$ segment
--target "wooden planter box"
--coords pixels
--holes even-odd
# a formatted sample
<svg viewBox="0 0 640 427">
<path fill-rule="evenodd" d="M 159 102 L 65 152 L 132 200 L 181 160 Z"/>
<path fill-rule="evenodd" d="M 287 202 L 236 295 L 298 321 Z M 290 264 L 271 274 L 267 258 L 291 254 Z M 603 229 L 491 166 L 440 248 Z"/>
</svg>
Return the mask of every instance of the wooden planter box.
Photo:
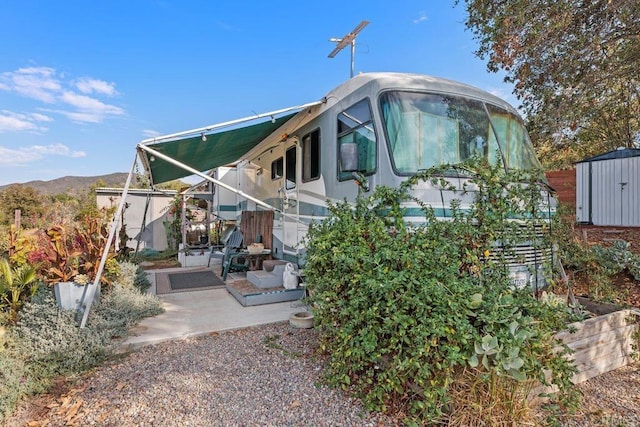
<svg viewBox="0 0 640 427">
<path fill-rule="evenodd" d="M 562 340 L 566 345 L 574 351 L 572 357 L 578 370 L 573 379 L 574 384 L 578 384 L 596 376 L 624 366 L 634 361 L 632 354 L 637 351 L 638 341 L 638 312 L 626 309 L 614 312 L 571 324 L 566 331 L 559 332 L 556 336 Z M 575 329 L 575 333 L 569 332 L 569 329 Z"/>
<path fill-rule="evenodd" d="M 594 377 L 627 365 L 634 362 L 633 354 L 637 352 L 638 346 L 638 322 L 640 318 L 640 311 L 627 309 L 613 312 L 570 324 L 567 329 L 556 334 L 574 353 L 570 356 L 574 361 L 577 371 L 572 380 L 575 385 Z M 533 388 L 529 394 L 529 400 L 536 402 L 546 401 L 546 397 L 540 398 L 542 394 L 558 392 L 555 386 L 549 387 L 539 384 Z M 573 334 L 568 330 L 574 330 Z"/>
</svg>

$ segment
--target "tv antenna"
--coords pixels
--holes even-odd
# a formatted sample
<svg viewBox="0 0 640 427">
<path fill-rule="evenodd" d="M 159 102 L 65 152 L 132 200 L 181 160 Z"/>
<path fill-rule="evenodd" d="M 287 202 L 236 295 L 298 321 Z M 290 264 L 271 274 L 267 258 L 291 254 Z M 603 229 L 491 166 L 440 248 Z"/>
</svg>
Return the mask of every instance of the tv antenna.
<svg viewBox="0 0 640 427">
<path fill-rule="evenodd" d="M 364 29 L 370 22 L 366 20 L 364 20 L 354 28 L 351 32 L 347 34 L 342 38 L 331 38 L 329 41 L 337 43 L 336 47 L 334 49 L 328 56 L 329 58 L 333 58 L 343 49 L 349 44 L 351 44 L 351 68 L 350 77 L 353 77 L 354 73 L 354 66 L 355 44 L 355 40 L 358 33 Z"/>
</svg>

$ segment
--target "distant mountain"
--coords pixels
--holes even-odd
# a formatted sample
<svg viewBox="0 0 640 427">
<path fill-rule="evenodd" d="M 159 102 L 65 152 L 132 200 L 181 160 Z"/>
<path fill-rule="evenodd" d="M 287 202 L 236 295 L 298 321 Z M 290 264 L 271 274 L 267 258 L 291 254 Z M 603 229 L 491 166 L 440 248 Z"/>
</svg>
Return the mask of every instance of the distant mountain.
<svg viewBox="0 0 640 427">
<path fill-rule="evenodd" d="M 48 195 L 67 194 L 71 194 L 76 195 L 86 191 L 99 180 L 105 184 L 100 186 L 113 187 L 123 187 L 129 174 L 125 173 L 113 173 L 107 175 L 86 177 L 68 176 L 48 181 L 37 180 L 24 183 L 20 183 L 20 185 L 32 187 L 42 194 Z M 2 191 L 13 183 L 8 185 L 0 186 L 0 191 Z"/>
</svg>

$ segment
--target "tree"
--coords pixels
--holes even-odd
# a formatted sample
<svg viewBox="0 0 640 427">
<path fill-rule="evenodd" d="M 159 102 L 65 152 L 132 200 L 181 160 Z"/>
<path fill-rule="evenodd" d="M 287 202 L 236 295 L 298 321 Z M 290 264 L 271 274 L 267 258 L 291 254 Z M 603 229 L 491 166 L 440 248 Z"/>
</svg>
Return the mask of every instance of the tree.
<svg viewBox="0 0 640 427">
<path fill-rule="evenodd" d="M 25 226 L 31 226 L 30 222 L 35 219 L 36 216 L 42 212 L 42 197 L 39 192 L 32 187 L 15 184 L 6 188 L 0 195 L 0 223 L 4 224 L 8 224 L 13 222 L 15 210 L 20 209 L 22 221 Z"/>
<path fill-rule="evenodd" d="M 636 0 L 503 0 L 463 0 L 469 17 L 466 24 L 479 42 L 478 56 L 488 60 L 488 69 L 494 72 L 502 68 L 507 74 L 505 80 L 515 84 L 515 92 L 529 121 L 528 126 L 534 143 L 545 166 L 565 166 L 579 159 L 623 146 L 630 147 L 640 145 L 640 23 L 640 3 Z"/>
</svg>

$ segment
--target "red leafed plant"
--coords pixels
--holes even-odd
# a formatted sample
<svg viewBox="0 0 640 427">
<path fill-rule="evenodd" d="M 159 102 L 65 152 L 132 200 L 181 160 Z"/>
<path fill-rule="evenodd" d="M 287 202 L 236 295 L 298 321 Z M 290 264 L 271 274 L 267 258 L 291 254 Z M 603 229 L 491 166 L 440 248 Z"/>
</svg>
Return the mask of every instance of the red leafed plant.
<svg viewBox="0 0 640 427">
<path fill-rule="evenodd" d="M 40 240 L 41 245 L 40 250 L 40 255 L 44 257 L 42 266 L 40 270 L 46 282 L 51 284 L 72 281 L 75 275 L 79 274 L 78 266 L 79 258 L 82 253 L 80 249 L 76 246 L 74 237 L 63 225 L 54 225 L 48 228 Z"/>
</svg>

